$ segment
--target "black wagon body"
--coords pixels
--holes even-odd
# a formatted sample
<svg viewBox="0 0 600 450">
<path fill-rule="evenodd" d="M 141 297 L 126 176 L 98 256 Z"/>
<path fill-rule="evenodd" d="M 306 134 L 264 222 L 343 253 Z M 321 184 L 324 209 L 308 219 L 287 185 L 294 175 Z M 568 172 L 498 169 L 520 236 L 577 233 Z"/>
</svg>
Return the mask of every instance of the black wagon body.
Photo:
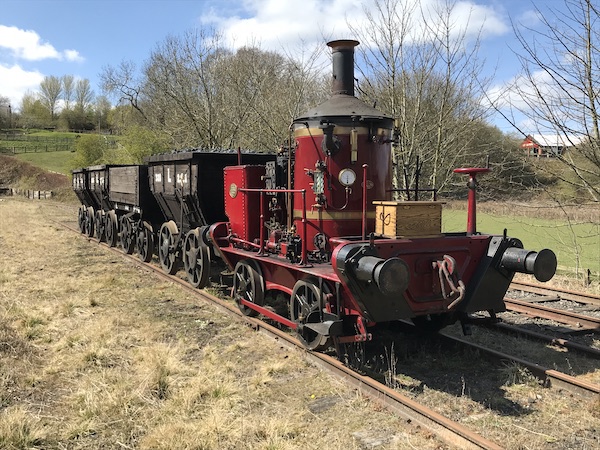
<svg viewBox="0 0 600 450">
<path fill-rule="evenodd" d="M 89 184 L 89 179 L 87 175 L 87 168 L 79 168 L 72 170 L 72 186 L 74 191 L 76 195 L 80 201 L 86 208 L 91 207 L 98 210 L 99 204 L 95 202 L 95 198 L 92 196 Z"/>
<path fill-rule="evenodd" d="M 164 218 L 154 196 L 152 194 L 150 190 L 148 175 L 148 167 L 145 165 L 125 165 L 123 166 L 110 166 L 108 169 L 109 178 L 108 201 L 119 214 L 138 214 L 146 221 L 152 224 L 161 224 Z"/>
<path fill-rule="evenodd" d="M 220 221 L 226 221 L 224 201 L 223 168 L 239 164 L 237 152 L 214 152 L 203 150 L 194 150 L 169 154 L 154 155 L 147 160 L 149 173 L 150 189 L 157 201 L 159 206 L 167 220 L 173 220 L 183 232 Z M 251 153 L 243 153 L 241 157 L 242 164 L 258 164 L 263 165 L 268 161 L 275 161 L 276 156 L 271 154 Z"/>
</svg>

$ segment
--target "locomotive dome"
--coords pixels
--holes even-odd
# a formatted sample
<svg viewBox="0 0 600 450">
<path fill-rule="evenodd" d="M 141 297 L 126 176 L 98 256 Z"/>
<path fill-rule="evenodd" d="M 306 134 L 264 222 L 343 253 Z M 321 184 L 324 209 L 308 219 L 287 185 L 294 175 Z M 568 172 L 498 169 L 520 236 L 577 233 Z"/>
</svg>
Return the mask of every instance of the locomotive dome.
<svg viewBox="0 0 600 450">
<path fill-rule="evenodd" d="M 393 118 L 372 107 L 355 97 L 354 92 L 354 48 L 360 43 L 355 40 L 335 40 L 327 43 L 332 49 L 333 70 L 332 77 L 332 96 L 325 102 L 309 110 L 293 121 L 299 122 L 324 118 L 339 117 L 355 117 L 359 120 L 377 120 L 390 121 L 391 128 Z"/>
</svg>

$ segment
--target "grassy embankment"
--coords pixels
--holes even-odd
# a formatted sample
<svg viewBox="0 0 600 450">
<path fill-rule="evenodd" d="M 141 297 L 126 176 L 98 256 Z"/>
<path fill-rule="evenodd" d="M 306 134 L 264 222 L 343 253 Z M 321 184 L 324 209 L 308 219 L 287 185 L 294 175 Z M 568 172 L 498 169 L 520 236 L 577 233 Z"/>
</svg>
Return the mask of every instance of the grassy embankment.
<svg viewBox="0 0 600 450">
<path fill-rule="evenodd" d="M 39 130 L 41 131 L 32 131 L 26 134 L 13 136 L 4 134 L 0 135 L 0 153 L 16 156 L 20 160 L 28 162 L 46 170 L 63 174 L 68 175 L 72 167 L 71 164 L 74 154 L 76 141 L 78 134 L 66 132 L 54 132 Z"/>
</svg>

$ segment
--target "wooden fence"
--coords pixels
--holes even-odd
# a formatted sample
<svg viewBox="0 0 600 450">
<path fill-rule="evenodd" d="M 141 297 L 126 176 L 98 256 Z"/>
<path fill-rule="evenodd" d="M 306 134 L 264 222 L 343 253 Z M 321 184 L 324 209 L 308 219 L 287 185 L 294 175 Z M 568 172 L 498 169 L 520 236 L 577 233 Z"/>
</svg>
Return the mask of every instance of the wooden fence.
<svg viewBox="0 0 600 450">
<path fill-rule="evenodd" d="M 17 196 L 22 196 L 31 199 L 49 199 L 53 197 L 53 191 L 45 191 L 24 189 L 8 188 L 0 188 L 0 195 Z"/>
</svg>

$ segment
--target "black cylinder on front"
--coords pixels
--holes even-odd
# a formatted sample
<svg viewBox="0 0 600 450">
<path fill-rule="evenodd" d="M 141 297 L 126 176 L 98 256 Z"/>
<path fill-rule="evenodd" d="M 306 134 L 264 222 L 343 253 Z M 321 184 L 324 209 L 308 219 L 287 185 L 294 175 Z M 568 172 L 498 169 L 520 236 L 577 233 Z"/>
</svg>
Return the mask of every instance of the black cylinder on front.
<svg viewBox="0 0 600 450">
<path fill-rule="evenodd" d="M 556 255 L 550 249 L 544 249 L 539 252 L 531 251 L 519 248 L 511 247 L 504 251 L 501 261 L 501 265 L 506 269 L 521 273 L 533 274 L 538 281 L 545 282 L 551 279 L 555 273 L 557 265 Z"/>
<path fill-rule="evenodd" d="M 410 277 L 408 266 L 401 258 L 390 258 L 386 260 L 373 256 L 364 256 L 358 260 L 358 264 L 355 270 L 356 278 L 365 282 L 374 282 L 384 295 L 400 295 L 407 289 Z"/>
<path fill-rule="evenodd" d="M 360 44 L 354 40 L 336 40 L 326 44 L 332 48 L 333 75 L 332 86 L 332 94 L 345 94 L 354 96 L 354 47 Z"/>
</svg>

